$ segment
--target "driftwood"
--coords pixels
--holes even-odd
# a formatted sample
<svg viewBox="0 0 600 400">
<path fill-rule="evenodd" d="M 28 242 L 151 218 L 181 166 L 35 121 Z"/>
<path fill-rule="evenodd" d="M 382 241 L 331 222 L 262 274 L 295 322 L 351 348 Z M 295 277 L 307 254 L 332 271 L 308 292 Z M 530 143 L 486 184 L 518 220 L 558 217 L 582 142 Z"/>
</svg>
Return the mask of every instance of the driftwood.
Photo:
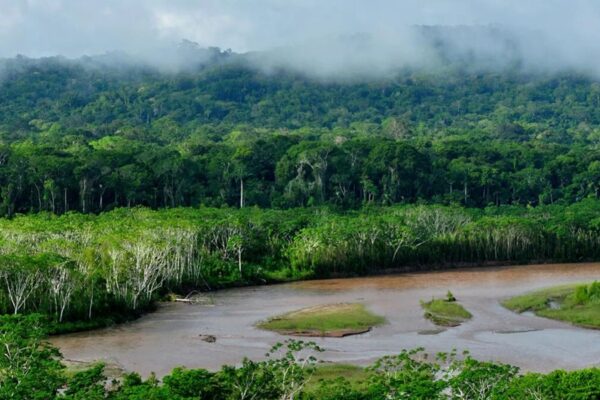
<svg viewBox="0 0 600 400">
<path fill-rule="evenodd" d="M 188 294 L 187 296 L 183 297 L 179 297 L 174 299 L 175 302 L 180 302 L 188 304 L 198 304 L 210 306 L 214 305 L 214 299 L 209 295 L 205 294 L 201 292 L 193 291 Z"/>
</svg>

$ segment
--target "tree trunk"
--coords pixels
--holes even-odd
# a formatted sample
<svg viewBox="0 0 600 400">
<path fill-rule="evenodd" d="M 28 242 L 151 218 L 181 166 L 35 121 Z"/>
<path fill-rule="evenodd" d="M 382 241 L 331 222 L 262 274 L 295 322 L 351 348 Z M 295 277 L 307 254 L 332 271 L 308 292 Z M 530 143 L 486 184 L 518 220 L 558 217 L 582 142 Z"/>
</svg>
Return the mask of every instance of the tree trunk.
<svg viewBox="0 0 600 400">
<path fill-rule="evenodd" d="M 92 280 L 91 285 L 91 292 L 89 305 L 88 312 L 88 319 L 92 320 L 92 312 L 94 300 L 94 283 Z"/>
<path fill-rule="evenodd" d="M 81 194 L 82 212 L 85 213 L 86 211 L 86 203 L 87 183 L 87 178 L 84 178 L 81 183 Z"/>
<path fill-rule="evenodd" d="M 106 190 L 106 188 L 103 188 L 100 194 L 99 203 L 99 209 L 102 210 L 103 210 L 103 197 Z"/>
<path fill-rule="evenodd" d="M 244 182 L 242 177 L 240 180 L 240 208 L 243 208 L 244 206 Z"/>
<path fill-rule="evenodd" d="M 63 302 L 60 308 L 59 321 L 60 322 L 64 321 L 63 320 L 64 312 L 66 308 L 67 304 L 66 302 Z"/>
<path fill-rule="evenodd" d="M 34 185 L 36 189 L 38 201 L 38 211 L 39 213 L 42 209 L 42 204 L 41 195 L 39 187 L 35 182 Z"/>
<path fill-rule="evenodd" d="M 55 196 L 54 187 L 53 187 L 50 193 L 51 201 L 51 208 L 53 213 L 56 213 L 56 208 L 55 199 L 56 201 Z"/>
</svg>

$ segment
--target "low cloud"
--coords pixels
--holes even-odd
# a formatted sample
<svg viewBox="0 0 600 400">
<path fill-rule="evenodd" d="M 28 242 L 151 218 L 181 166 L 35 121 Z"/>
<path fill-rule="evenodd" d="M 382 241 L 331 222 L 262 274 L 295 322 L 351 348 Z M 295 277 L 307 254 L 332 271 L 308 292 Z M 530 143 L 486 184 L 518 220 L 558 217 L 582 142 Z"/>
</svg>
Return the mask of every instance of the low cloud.
<svg viewBox="0 0 600 400">
<path fill-rule="evenodd" d="M 183 38 L 198 43 L 200 47 L 218 46 L 247 54 L 254 64 L 268 71 L 284 67 L 320 77 L 353 76 L 384 76 L 404 66 L 424 68 L 449 60 L 461 60 L 479 68 L 502 68 L 517 63 L 522 67 L 537 71 L 575 70 L 600 76 L 600 3 L 594 0 L 531 0 L 526 2 L 514 0 L 403 0 L 328 0 L 143 0 L 0 0 L 0 57 L 12 57 L 18 54 L 34 57 L 58 55 L 73 57 L 119 51 L 149 63 L 175 68 L 190 62 L 171 51 Z"/>
</svg>

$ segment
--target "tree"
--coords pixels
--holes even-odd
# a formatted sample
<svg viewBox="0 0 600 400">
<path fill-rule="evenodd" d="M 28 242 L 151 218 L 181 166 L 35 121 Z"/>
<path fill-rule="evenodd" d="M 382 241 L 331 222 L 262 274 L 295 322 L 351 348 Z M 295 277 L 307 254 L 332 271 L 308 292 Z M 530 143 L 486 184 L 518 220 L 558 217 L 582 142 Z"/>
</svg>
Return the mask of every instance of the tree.
<svg viewBox="0 0 600 400">
<path fill-rule="evenodd" d="M 369 380 L 369 391 L 374 398 L 397 399 L 431 399 L 438 398 L 445 386 L 443 381 L 436 379 L 436 375 L 439 373 L 440 369 L 439 365 L 425 361 L 420 361 L 416 359 L 418 354 L 424 349 L 414 349 L 416 350 L 405 351 L 395 356 L 386 356 L 376 361 L 369 369 L 370 373 Z"/>
<path fill-rule="evenodd" d="M 55 303 L 55 307 L 58 313 L 58 318 L 59 322 L 63 322 L 64 312 L 69 305 L 72 297 L 75 291 L 78 287 L 78 274 L 73 264 L 67 260 L 57 260 L 50 268 L 48 275 L 48 286 Z"/>
<path fill-rule="evenodd" d="M 0 317 L 0 364 L 0 399 L 16 399 L 31 400 L 54 399 L 59 389 L 65 382 L 62 373 L 63 367 L 60 362 L 58 350 L 52 347 L 43 341 L 45 333 L 42 327 L 43 323 L 40 316 L 34 315 L 24 316 L 17 315 Z"/>
<path fill-rule="evenodd" d="M 43 281 L 44 274 L 38 258 L 27 256 L 21 256 L 9 255 L 0 257 L 0 275 L 3 281 L 15 315 L 19 313 L 35 290 L 39 288 Z"/>
<path fill-rule="evenodd" d="M 120 267 L 121 269 L 117 274 L 117 279 L 122 279 L 126 289 L 127 297 L 131 304 L 133 310 L 137 310 L 141 298 L 148 301 L 152 299 L 152 295 L 159 289 L 168 278 L 166 257 L 167 253 L 160 242 L 151 238 L 147 237 L 134 242 L 128 241 L 123 243 L 122 247 L 124 262 Z"/>
</svg>

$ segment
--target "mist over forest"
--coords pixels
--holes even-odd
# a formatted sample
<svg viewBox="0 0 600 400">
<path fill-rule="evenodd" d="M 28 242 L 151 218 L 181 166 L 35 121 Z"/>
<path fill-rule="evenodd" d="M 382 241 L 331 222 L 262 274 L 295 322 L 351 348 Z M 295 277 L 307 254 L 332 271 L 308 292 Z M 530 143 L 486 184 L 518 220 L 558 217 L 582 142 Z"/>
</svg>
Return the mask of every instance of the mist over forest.
<svg viewBox="0 0 600 400">
<path fill-rule="evenodd" d="M 0 400 L 39 399 L 271 399 L 276 400 L 491 399 L 600 399 L 599 345 L 596 330 L 600 323 L 600 205 L 600 3 L 589 0 L 459 0 L 327 0 L 89 0 L 0 0 L 0 348 Z M 440 351 L 434 361 L 420 348 L 424 344 Z M 472 346 L 474 357 L 454 350 Z M 325 352 L 317 343 L 333 346 Z"/>
<path fill-rule="evenodd" d="M 461 61 L 470 67 L 495 70 L 517 65 L 527 71 L 542 72 L 559 72 L 572 71 L 594 75 L 598 72 L 597 60 L 600 53 L 600 37 L 592 27 L 600 23 L 600 7 L 591 0 L 575 0 L 566 7 L 559 1 L 530 1 L 525 3 L 513 0 L 499 2 L 494 0 L 449 2 L 436 0 L 424 4 L 415 0 L 402 1 L 378 0 L 370 2 L 333 0 L 327 2 L 262 0 L 250 2 L 205 0 L 201 1 L 181 0 L 166 2 L 155 0 L 139 3 L 132 1 L 79 2 L 71 0 L 38 1 L 32 0 L 17 2 L 1 0 L 3 12 L 0 18 L 0 57 L 10 58 L 20 54 L 33 58 L 53 56 L 76 58 L 116 52 L 129 55 L 118 58 L 168 69 L 189 68 L 189 64 L 210 55 L 192 54 L 175 50 L 182 40 L 199 44 L 200 48 L 218 47 L 245 55 L 255 64 L 267 70 L 284 67 L 309 75 L 330 79 L 346 76 L 374 78 L 391 75 L 396 69 L 406 67 L 432 68 L 449 61 Z"/>
</svg>

